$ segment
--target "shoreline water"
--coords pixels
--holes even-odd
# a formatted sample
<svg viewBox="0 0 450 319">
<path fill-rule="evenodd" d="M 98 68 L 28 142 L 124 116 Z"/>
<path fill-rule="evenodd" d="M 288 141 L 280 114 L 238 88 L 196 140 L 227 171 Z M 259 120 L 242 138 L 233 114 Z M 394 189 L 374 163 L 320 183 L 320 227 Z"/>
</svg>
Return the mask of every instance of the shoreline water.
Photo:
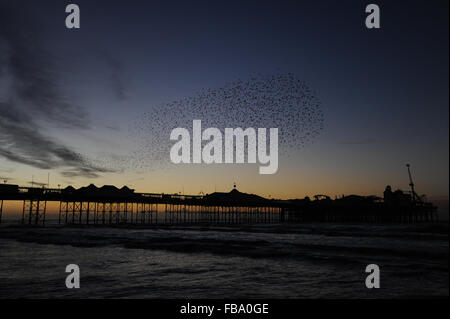
<svg viewBox="0 0 450 319">
<path fill-rule="evenodd" d="M 16 225 L 3 225 L 0 229 L 0 298 L 18 297 L 31 298 L 46 296 L 60 298 L 78 297 L 109 298 L 183 298 L 187 296 L 201 298 L 383 298 L 429 297 L 448 296 L 448 223 L 432 224 L 413 224 L 377 225 L 355 224 L 245 225 L 177 225 L 149 228 L 116 226 L 112 227 L 76 226 L 23 227 Z M 87 289 L 74 293 L 62 287 L 65 275 L 64 270 L 66 263 L 79 263 L 82 270 L 82 281 Z M 379 263 L 382 273 L 382 289 L 371 291 L 364 287 L 365 265 Z M 38 285 L 27 288 L 27 281 L 35 282 L 34 278 L 41 278 Z M 153 286 L 156 281 L 160 287 L 155 290 Z"/>
</svg>

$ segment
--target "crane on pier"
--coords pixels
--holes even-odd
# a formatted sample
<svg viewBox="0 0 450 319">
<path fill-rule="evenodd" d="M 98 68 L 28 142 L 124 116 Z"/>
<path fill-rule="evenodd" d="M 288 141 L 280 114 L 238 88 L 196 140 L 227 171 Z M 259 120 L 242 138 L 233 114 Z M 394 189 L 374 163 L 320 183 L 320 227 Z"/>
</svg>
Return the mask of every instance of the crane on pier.
<svg viewBox="0 0 450 319">
<path fill-rule="evenodd" d="M 414 184 L 412 177 L 411 171 L 410 168 L 410 164 L 406 164 L 408 171 L 409 178 L 410 182 L 409 186 L 411 187 L 411 194 L 413 202 L 418 203 L 422 202 L 422 200 L 417 194 L 415 191 Z"/>
</svg>

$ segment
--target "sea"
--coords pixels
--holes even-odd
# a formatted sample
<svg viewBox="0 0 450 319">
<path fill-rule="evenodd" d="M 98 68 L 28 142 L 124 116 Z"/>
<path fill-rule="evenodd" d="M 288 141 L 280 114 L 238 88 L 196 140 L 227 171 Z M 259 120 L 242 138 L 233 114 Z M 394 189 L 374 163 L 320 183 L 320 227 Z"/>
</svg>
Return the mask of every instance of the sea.
<svg viewBox="0 0 450 319">
<path fill-rule="evenodd" d="M 134 226 L 101 227 L 97 226 L 69 226 L 23 227 L 12 222 L 4 222 L 0 227 L 0 299 L 33 298 L 151 298 L 178 299 L 215 298 L 237 299 L 269 298 L 273 299 L 324 298 L 429 298 L 449 296 L 449 222 L 430 224 L 292 224 L 224 225 L 161 225 L 144 227 Z M 66 267 L 70 264 L 77 264 L 80 270 L 80 289 L 66 288 Z M 380 270 L 380 289 L 366 287 L 366 266 L 376 264 Z"/>
</svg>

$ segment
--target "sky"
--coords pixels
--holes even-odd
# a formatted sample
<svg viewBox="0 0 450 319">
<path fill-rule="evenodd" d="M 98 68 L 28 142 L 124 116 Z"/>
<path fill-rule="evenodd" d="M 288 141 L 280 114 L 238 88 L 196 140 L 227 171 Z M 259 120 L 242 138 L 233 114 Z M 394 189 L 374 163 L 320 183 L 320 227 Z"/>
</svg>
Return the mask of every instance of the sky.
<svg viewBox="0 0 450 319">
<path fill-rule="evenodd" d="M 366 1 L 74 1 L 0 1 L 0 178 L 12 184 L 29 185 L 31 181 L 45 183 L 50 179 L 50 187 L 97 185 L 126 185 L 141 192 L 197 194 L 231 190 L 235 182 L 241 191 L 274 198 L 298 198 L 317 194 L 340 195 L 344 194 L 381 195 L 386 185 L 407 190 L 409 182 L 405 164 L 411 164 L 417 192 L 432 197 L 448 197 L 449 173 L 449 93 L 448 1 L 373 1 L 381 8 L 381 29 L 368 29 L 364 26 Z M 276 106 L 280 120 L 294 118 L 284 129 L 284 136 L 290 136 L 290 144 L 281 146 L 278 172 L 272 175 L 259 175 L 257 164 L 171 164 L 168 152 L 162 151 L 171 145 L 167 131 L 192 121 L 194 116 L 205 116 L 201 120 L 231 127 L 238 122 L 254 128 L 263 123 L 271 127 L 279 124 L 269 112 Z M 293 77 L 310 88 L 316 116 L 299 118 L 304 105 L 289 113 L 285 104 L 267 105 L 255 111 L 257 120 L 253 121 L 244 103 L 237 105 L 236 100 L 249 95 L 245 90 L 232 98 L 223 115 L 213 114 L 208 103 L 218 102 L 205 97 L 205 92 L 223 92 L 239 83 L 272 77 Z M 78 3 L 81 13 L 81 29 L 67 29 L 65 8 L 68 3 Z M 303 129 L 315 134 L 307 141 L 299 134 Z M 186 100 L 196 102 L 187 106 Z"/>
</svg>

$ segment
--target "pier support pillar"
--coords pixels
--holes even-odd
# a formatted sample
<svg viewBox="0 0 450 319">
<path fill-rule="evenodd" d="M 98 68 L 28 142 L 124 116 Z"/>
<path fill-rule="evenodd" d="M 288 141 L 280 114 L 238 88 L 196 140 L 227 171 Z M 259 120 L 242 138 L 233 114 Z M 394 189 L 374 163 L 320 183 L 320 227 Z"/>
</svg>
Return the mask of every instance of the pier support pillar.
<svg viewBox="0 0 450 319">
<path fill-rule="evenodd" d="M 25 218 L 26 214 L 28 214 L 27 218 L 28 222 L 29 225 L 33 224 L 37 225 L 41 223 L 45 225 L 47 201 L 33 200 L 25 200 L 23 201 L 22 224 L 25 224 Z"/>
<path fill-rule="evenodd" d="M 0 202 L 0 225 L 2 221 L 2 217 L 3 207 L 4 202 L 2 199 Z"/>
</svg>

